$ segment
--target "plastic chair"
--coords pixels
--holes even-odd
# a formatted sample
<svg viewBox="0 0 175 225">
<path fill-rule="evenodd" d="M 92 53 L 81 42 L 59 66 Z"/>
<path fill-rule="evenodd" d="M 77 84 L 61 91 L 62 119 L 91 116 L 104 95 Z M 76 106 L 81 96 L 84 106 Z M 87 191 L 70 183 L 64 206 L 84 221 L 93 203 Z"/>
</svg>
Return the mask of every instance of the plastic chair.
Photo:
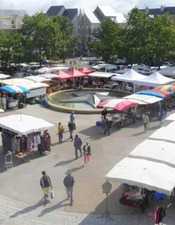
<svg viewBox="0 0 175 225">
<path fill-rule="evenodd" d="M 9 150 L 8 152 L 5 156 L 5 167 L 8 171 L 8 169 L 13 167 L 12 156 L 12 154 Z"/>
</svg>

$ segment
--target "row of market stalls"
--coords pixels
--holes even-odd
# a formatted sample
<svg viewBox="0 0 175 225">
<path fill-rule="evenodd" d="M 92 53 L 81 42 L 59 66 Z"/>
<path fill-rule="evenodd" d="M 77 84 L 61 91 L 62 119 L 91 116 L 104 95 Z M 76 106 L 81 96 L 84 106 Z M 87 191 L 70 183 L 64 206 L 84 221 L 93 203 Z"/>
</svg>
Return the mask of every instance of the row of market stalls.
<svg viewBox="0 0 175 225">
<path fill-rule="evenodd" d="M 131 83 L 133 84 L 133 91 L 135 94 L 136 90 L 136 85 L 138 86 L 142 86 L 142 90 L 143 88 L 144 87 L 151 87 L 151 88 L 160 86 L 161 85 L 170 84 L 174 82 L 174 80 L 170 78 L 168 78 L 162 75 L 158 72 L 157 71 L 150 75 L 151 76 L 146 76 L 142 75 L 131 69 L 132 70 L 127 71 L 125 74 L 121 75 L 117 75 L 112 77 L 111 80 L 116 81 L 121 81 Z"/>
<path fill-rule="evenodd" d="M 175 165 L 174 136 L 175 118 L 175 114 L 172 114 L 165 119 L 172 122 L 169 125 L 162 127 L 153 133 L 149 138 L 145 140 L 133 149 L 129 155 L 118 163 L 107 173 L 105 177 L 107 181 L 112 182 L 119 182 L 131 186 L 135 186 L 144 189 L 148 190 L 152 194 L 158 194 L 156 199 L 162 198 L 166 198 L 174 195 L 175 183 Z M 138 199 L 138 195 L 133 196 L 129 191 L 127 195 L 125 191 L 119 200 L 121 204 L 126 205 L 133 207 L 139 207 L 140 204 L 137 205 Z M 142 196 L 144 199 L 145 195 Z M 142 200 L 142 198 L 139 199 Z"/>
</svg>

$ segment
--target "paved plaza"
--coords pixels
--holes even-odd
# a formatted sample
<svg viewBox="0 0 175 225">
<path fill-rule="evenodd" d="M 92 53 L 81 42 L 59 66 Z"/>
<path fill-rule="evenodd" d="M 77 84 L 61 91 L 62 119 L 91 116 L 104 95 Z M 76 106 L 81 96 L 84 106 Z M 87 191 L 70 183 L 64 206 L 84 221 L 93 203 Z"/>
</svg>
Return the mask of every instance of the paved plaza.
<svg viewBox="0 0 175 225">
<path fill-rule="evenodd" d="M 111 136 L 104 136 L 101 128 L 95 126 L 96 122 L 100 118 L 100 114 L 92 115 L 76 115 L 76 122 L 77 130 L 73 133 L 79 135 L 84 143 L 88 140 L 92 149 L 92 155 L 88 164 L 85 168 L 82 156 L 75 161 L 73 142 L 70 141 L 67 125 L 69 120 L 69 114 L 59 112 L 45 108 L 39 105 L 28 105 L 27 108 L 5 112 L 0 115 L 2 117 L 7 115 L 23 113 L 41 118 L 55 124 L 55 128 L 49 131 L 51 135 L 52 141 L 51 152 L 45 156 L 31 155 L 29 160 L 24 162 L 20 159 L 14 159 L 14 167 L 4 172 L 4 155 L 1 153 L 0 180 L 0 225 L 90 225 L 101 225 L 105 224 L 128 225 L 149 225 L 153 223 L 150 211 L 152 208 L 148 209 L 143 215 L 138 209 L 134 210 L 128 207 L 120 205 L 118 201 L 123 191 L 121 183 L 112 183 L 112 191 L 109 197 L 109 209 L 113 220 L 101 216 L 105 210 L 105 196 L 102 192 L 102 185 L 105 181 L 105 176 L 115 164 L 128 155 L 135 147 L 160 127 L 158 121 L 152 121 L 148 131 L 144 134 L 143 129 L 142 121 L 137 121 L 137 123 L 127 126 L 121 129 L 111 128 Z M 42 170 L 45 170 L 51 178 L 56 198 L 52 199 L 44 206 L 42 200 L 43 194 L 39 182 Z M 67 170 L 71 170 L 72 174 L 75 178 L 74 193 L 74 203 L 71 207 L 66 199 L 66 194 L 63 182 L 64 177 Z M 171 225 L 175 224 L 175 205 L 173 204 L 168 208 L 164 224 Z M 57 127 L 58 122 L 61 122 L 65 128 L 63 143 L 58 144 Z M 167 120 L 163 126 L 168 124 Z"/>
</svg>

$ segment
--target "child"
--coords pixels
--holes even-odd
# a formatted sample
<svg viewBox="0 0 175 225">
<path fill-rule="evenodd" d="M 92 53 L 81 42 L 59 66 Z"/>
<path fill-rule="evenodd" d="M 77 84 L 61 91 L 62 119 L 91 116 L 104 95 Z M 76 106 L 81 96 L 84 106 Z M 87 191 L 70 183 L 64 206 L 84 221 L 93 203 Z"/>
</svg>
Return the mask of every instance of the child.
<svg viewBox="0 0 175 225">
<path fill-rule="evenodd" d="M 62 142 L 64 129 L 60 122 L 58 124 L 58 132 L 59 142 Z"/>
</svg>

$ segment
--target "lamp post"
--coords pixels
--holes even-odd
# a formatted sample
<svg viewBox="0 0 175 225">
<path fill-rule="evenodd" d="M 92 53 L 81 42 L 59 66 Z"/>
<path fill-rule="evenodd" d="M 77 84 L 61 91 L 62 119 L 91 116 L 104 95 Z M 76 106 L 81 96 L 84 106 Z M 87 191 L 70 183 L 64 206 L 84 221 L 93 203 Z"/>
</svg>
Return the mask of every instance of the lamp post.
<svg viewBox="0 0 175 225">
<path fill-rule="evenodd" d="M 111 192 L 112 186 L 110 182 L 106 181 L 102 186 L 103 193 L 107 194 L 106 195 L 105 204 L 105 210 L 101 217 L 100 218 L 106 217 L 112 220 L 113 220 L 109 212 L 108 205 L 108 194 Z"/>
</svg>

